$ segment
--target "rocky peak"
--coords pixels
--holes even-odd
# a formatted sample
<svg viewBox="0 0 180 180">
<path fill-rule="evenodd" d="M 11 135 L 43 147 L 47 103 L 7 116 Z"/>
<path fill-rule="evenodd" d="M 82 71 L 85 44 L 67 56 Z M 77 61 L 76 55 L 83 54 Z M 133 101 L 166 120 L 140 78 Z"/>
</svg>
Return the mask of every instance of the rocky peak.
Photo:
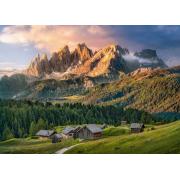
<svg viewBox="0 0 180 180">
<path fill-rule="evenodd" d="M 156 50 L 149 49 L 145 49 L 140 52 L 136 52 L 135 55 L 136 56 L 149 59 L 152 58 L 156 58 L 157 56 Z"/>
<path fill-rule="evenodd" d="M 37 76 L 41 76 L 47 73 L 47 74 L 51 73 L 51 70 L 48 59 L 46 54 L 43 54 L 41 57 L 39 54 L 32 60 L 30 65 L 26 71 L 26 72 L 28 75 Z"/>
<path fill-rule="evenodd" d="M 120 45 L 116 45 L 112 44 L 112 45 L 106 47 L 100 50 L 95 54 L 94 55 L 88 63 L 90 64 L 88 66 L 87 62 L 85 65 L 86 69 L 89 69 L 88 76 L 94 77 L 106 74 L 117 73 L 121 70 L 125 69 L 125 63 L 122 57 L 123 54 L 127 53 L 127 51 L 119 46 Z M 81 71 L 83 69 L 82 67 Z M 79 71 L 80 73 L 80 70 Z"/>
<path fill-rule="evenodd" d="M 111 54 L 121 57 L 121 56 L 129 53 L 128 49 L 124 48 L 121 47 L 121 46 L 114 44 L 110 44 L 112 45 L 105 47 L 107 48 L 102 49 L 103 53 L 108 54 L 106 53 Z"/>
<path fill-rule="evenodd" d="M 65 55 L 65 57 L 70 55 L 70 51 L 68 46 L 67 45 L 65 46 L 58 51 L 58 55 L 64 57 Z"/>
<path fill-rule="evenodd" d="M 73 53 L 72 51 L 72 60 L 74 64 L 78 64 L 78 63 L 80 64 L 85 62 L 83 61 L 87 61 L 86 60 L 91 58 L 93 55 L 93 54 L 92 50 L 87 47 L 85 43 L 81 43 L 83 44 L 78 44 L 74 51 Z"/>
<path fill-rule="evenodd" d="M 30 66 L 32 66 L 36 64 L 38 64 L 43 61 L 48 61 L 47 54 L 45 54 L 45 53 L 40 56 L 39 52 L 32 60 Z"/>
<path fill-rule="evenodd" d="M 51 67 L 53 71 L 58 72 L 65 72 L 71 64 L 71 54 L 68 46 L 65 46 L 57 52 L 54 52 L 51 57 L 49 62 Z"/>
<path fill-rule="evenodd" d="M 158 57 L 156 50 L 149 49 L 145 49 L 140 52 L 138 52 L 134 53 L 134 57 L 135 55 L 138 59 L 139 58 L 140 63 L 140 67 L 145 67 L 160 68 L 166 68 L 167 66 L 163 61 L 163 60 Z"/>
<path fill-rule="evenodd" d="M 48 61 L 48 58 L 46 53 L 42 54 L 42 56 L 40 58 L 41 61 Z"/>
<path fill-rule="evenodd" d="M 40 62 L 40 54 L 38 53 L 32 60 L 30 65 L 32 65 L 36 63 Z"/>
<path fill-rule="evenodd" d="M 77 47 L 78 50 L 83 51 L 83 49 L 89 49 L 85 43 L 80 43 L 82 44 L 78 44 Z"/>
</svg>

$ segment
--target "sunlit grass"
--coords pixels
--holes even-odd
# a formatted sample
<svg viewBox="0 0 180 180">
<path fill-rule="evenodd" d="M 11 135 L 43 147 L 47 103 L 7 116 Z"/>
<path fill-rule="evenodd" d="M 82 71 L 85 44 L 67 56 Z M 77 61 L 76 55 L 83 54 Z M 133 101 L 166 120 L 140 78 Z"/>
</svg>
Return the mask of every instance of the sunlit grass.
<svg viewBox="0 0 180 180">
<path fill-rule="evenodd" d="M 180 121 L 178 121 L 173 123 L 156 127 L 155 126 L 155 130 L 147 131 L 137 134 L 127 134 L 115 136 L 112 136 L 107 138 L 101 139 L 94 141 L 87 142 L 72 149 L 67 152 L 68 153 L 110 153 L 115 154 L 113 153 L 128 154 L 146 154 L 150 153 L 154 154 L 159 153 L 180 153 Z"/>
</svg>

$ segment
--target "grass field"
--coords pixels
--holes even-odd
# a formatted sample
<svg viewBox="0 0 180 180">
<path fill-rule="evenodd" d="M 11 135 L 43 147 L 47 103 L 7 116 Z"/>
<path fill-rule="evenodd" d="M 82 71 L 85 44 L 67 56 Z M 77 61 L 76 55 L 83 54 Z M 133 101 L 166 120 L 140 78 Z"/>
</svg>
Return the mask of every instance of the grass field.
<svg viewBox="0 0 180 180">
<path fill-rule="evenodd" d="M 66 147 L 68 147 L 77 143 L 80 141 L 71 139 L 65 141 L 59 142 L 61 143 L 52 144 L 50 140 L 46 140 L 34 139 L 27 138 L 25 139 L 12 139 L 7 141 L 1 142 L 0 143 L 0 153 L 3 154 L 3 153 L 6 154 L 10 153 L 11 154 L 49 154 L 54 153 L 60 149 Z"/>
<path fill-rule="evenodd" d="M 180 153 L 180 121 L 179 121 L 168 124 L 157 126 L 154 127 L 154 130 L 146 130 L 145 132 L 138 134 L 130 134 L 127 132 L 123 134 L 119 134 L 122 130 L 117 132 L 114 130 L 105 130 L 106 138 L 101 139 L 94 141 L 90 141 L 83 144 L 79 145 L 72 149 L 66 152 L 67 153 L 82 153 L 89 154 L 87 153 L 94 154 L 148 154 L 155 154 Z M 108 133 L 106 132 L 111 132 L 113 135 L 108 137 Z"/>
<path fill-rule="evenodd" d="M 125 134 L 129 134 L 130 132 L 130 130 L 128 126 L 119 126 L 117 127 L 111 126 L 107 128 L 103 131 L 103 137 L 113 136 L 117 136 Z"/>
<path fill-rule="evenodd" d="M 110 126 L 103 131 L 103 138 L 96 140 L 87 140 L 65 153 L 82 154 L 127 154 L 153 154 L 180 153 L 180 121 L 178 121 L 168 124 L 155 126 L 147 125 L 144 132 L 139 134 L 131 134 L 128 126 L 122 126 L 116 127 Z M 77 140 L 69 139 L 56 144 L 52 144 L 50 140 L 35 139 L 29 138 L 22 139 L 13 139 L 6 141 L 0 143 L 0 153 L 30 154 L 49 154 L 54 153 L 59 150 L 65 147 L 69 147 L 76 144 L 81 143 Z M 64 126 L 60 126 L 56 127 L 57 132 L 61 132 Z"/>
</svg>

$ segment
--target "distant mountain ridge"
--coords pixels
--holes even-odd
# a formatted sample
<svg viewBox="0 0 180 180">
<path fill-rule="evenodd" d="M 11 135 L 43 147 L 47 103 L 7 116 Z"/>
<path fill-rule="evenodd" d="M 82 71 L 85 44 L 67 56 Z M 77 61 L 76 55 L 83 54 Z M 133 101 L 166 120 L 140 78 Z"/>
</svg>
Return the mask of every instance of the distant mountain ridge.
<svg viewBox="0 0 180 180">
<path fill-rule="evenodd" d="M 130 62 L 127 58 L 129 54 L 129 50 L 118 45 L 113 44 L 106 47 L 95 52 L 94 52 L 84 43 L 78 44 L 74 51 L 70 51 L 68 45 L 58 51 L 53 53 L 49 59 L 48 59 L 46 54 L 41 55 L 43 56 L 38 55 L 34 58 L 29 66 L 25 71 L 26 75 L 38 77 L 43 78 L 53 78 L 56 73 L 56 78 L 62 79 L 66 79 L 71 78 L 75 76 L 83 76 L 96 77 L 104 75 L 112 77 L 114 74 L 115 80 L 120 72 L 127 73 L 131 72 L 138 68 L 142 67 L 163 68 L 167 67 L 163 61 L 158 57 L 156 51 L 148 49 L 138 52 L 134 53 L 134 60 Z M 140 62 L 139 59 L 144 59 L 144 62 Z"/>
</svg>

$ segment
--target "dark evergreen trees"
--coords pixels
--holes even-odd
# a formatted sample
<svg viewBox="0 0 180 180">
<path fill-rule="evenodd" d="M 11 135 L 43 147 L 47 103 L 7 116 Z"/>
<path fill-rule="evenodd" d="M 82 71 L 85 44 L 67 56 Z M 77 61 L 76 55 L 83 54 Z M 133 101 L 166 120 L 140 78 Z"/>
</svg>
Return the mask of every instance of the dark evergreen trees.
<svg viewBox="0 0 180 180">
<path fill-rule="evenodd" d="M 2 140 L 7 140 L 13 138 L 13 135 L 11 131 L 8 127 L 5 127 L 5 128 L 2 134 Z"/>
<path fill-rule="evenodd" d="M 0 100 L 0 139 L 3 140 L 13 137 L 19 138 L 20 137 L 26 137 L 30 135 L 33 136 L 38 130 L 43 129 L 47 129 L 52 128 L 59 125 L 80 124 L 92 123 L 105 124 L 120 125 L 120 120 L 125 120 L 129 122 L 142 122 L 149 123 L 157 120 L 153 116 L 145 112 L 132 109 L 124 110 L 120 107 L 108 106 L 104 106 L 84 105 L 79 103 L 71 104 L 66 103 L 62 105 L 58 104 L 54 105 L 51 103 L 43 103 L 36 101 L 37 102 L 26 101 L 4 100 Z"/>
</svg>

